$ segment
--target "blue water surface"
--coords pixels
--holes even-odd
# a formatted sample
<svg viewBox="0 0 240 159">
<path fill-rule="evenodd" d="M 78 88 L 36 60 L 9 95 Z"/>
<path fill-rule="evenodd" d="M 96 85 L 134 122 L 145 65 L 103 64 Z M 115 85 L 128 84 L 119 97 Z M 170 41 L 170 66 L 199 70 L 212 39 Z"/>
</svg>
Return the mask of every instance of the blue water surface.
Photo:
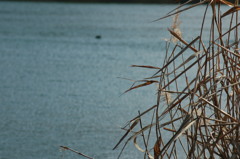
<svg viewBox="0 0 240 159">
<path fill-rule="evenodd" d="M 165 53 L 165 43 L 163 39 L 170 37 L 166 29 L 171 26 L 172 18 L 158 22 L 151 22 L 162 16 L 170 10 L 176 7 L 175 5 L 112 4 L 48 3 L 18 2 L 0 2 L 0 127 L 0 159 L 38 159 L 81 158 L 81 156 L 68 151 L 61 151 L 59 145 L 67 146 L 81 152 L 98 159 L 108 159 L 117 158 L 121 147 L 115 151 L 111 150 L 124 132 L 119 128 L 138 114 L 138 110 L 142 111 L 156 104 L 155 84 L 149 88 L 142 88 L 137 91 L 130 92 L 121 96 L 121 94 L 131 86 L 132 81 L 121 79 L 125 78 L 137 80 L 151 75 L 155 72 L 144 69 L 130 68 L 131 64 L 161 66 Z M 194 15 L 187 15 L 186 22 L 181 24 L 182 30 L 187 38 L 192 38 L 199 33 L 200 19 L 205 7 L 200 7 Z M 121 157 L 128 159 L 142 158 L 142 153 L 137 151 L 131 143 Z M 96 36 L 100 36 L 99 40 Z"/>
</svg>

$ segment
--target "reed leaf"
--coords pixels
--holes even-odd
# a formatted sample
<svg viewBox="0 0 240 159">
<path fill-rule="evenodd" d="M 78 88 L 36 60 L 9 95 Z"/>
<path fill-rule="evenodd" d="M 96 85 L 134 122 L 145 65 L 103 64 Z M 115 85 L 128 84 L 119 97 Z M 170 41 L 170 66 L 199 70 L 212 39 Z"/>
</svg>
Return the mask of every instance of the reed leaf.
<svg viewBox="0 0 240 159">
<path fill-rule="evenodd" d="M 153 69 L 159 69 L 161 68 L 153 66 L 143 65 L 131 65 L 131 67 L 139 67 Z"/>
<path fill-rule="evenodd" d="M 134 86 L 124 92 L 125 93 L 126 93 L 134 89 L 135 89 L 149 85 L 154 83 L 158 83 L 158 81 L 150 80 L 148 81 L 145 82 L 145 83 L 137 85 L 138 86 Z"/>
<path fill-rule="evenodd" d="M 221 17 L 222 18 L 237 11 L 240 10 L 240 7 L 239 6 L 235 6 L 233 7 L 224 13 Z"/>
</svg>

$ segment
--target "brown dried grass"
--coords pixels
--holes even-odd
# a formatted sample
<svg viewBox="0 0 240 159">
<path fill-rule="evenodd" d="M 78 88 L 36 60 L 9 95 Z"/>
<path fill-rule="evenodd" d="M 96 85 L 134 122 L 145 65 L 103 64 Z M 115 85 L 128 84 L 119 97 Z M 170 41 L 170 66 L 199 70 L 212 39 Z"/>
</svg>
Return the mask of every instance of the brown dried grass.
<svg viewBox="0 0 240 159">
<path fill-rule="evenodd" d="M 164 63 L 162 67 L 148 66 L 139 66 L 133 65 L 133 67 L 142 67 L 152 69 L 157 69 L 156 74 L 141 81 L 142 83 L 127 90 L 126 92 L 154 83 L 158 83 L 158 87 L 156 105 L 149 108 L 130 121 L 124 128 L 126 132 L 114 148 L 115 149 L 123 142 L 125 142 L 122 151 L 129 142 L 133 141 L 137 149 L 144 153 L 144 158 L 154 159 L 167 158 L 189 158 L 193 159 L 204 158 L 218 158 L 235 159 L 240 158 L 240 64 L 239 41 L 239 20 L 238 11 L 240 9 L 238 0 L 234 3 L 224 0 L 205 0 L 198 3 L 187 6 L 192 0 L 189 0 L 187 3 L 183 4 L 163 17 L 158 19 L 159 20 L 175 15 L 175 19 L 172 28 L 168 30 L 172 36 L 175 43 L 168 41 Z M 198 36 L 191 41 L 183 39 L 180 33 L 178 16 L 181 12 L 206 3 L 206 11 L 211 9 L 211 25 L 208 43 L 204 43 L 202 38 L 206 17 L 206 12 L 203 13 L 202 25 Z M 222 29 L 223 18 L 230 18 L 228 31 L 223 32 Z M 143 126 L 142 117 L 148 115 L 152 116 L 152 120 L 143 122 L 147 125 Z M 231 8 L 222 14 L 221 7 L 222 5 L 227 5 Z M 194 53 L 185 60 L 183 56 L 186 51 Z M 137 144 L 137 138 L 142 140 L 143 145 Z M 150 138 L 154 138 L 154 143 L 150 143 Z M 176 61 L 182 61 L 177 67 Z M 188 77 L 190 71 L 193 77 Z M 180 83 L 178 81 L 185 81 Z"/>
</svg>

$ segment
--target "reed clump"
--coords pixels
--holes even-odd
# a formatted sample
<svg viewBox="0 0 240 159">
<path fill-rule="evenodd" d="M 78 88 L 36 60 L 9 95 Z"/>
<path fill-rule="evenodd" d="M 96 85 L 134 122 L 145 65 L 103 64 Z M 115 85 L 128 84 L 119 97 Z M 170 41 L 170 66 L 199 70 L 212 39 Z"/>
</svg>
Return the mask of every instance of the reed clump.
<svg viewBox="0 0 240 159">
<path fill-rule="evenodd" d="M 135 67 L 140 67 L 156 69 L 156 73 L 152 76 L 139 81 L 142 84 L 134 85 L 129 89 L 126 92 L 155 83 L 159 84 L 158 85 L 156 104 L 150 107 L 128 122 L 128 124 L 123 128 L 126 132 L 113 149 L 115 149 L 124 141 L 123 147 L 119 157 L 127 144 L 131 141 L 133 141 L 137 149 L 143 152 L 144 158 L 154 159 L 167 158 L 213 158 L 236 159 L 240 159 L 240 63 L 239 40 L 239 21 L 238 10 L 240 10 L 239 1 L 237 0 L 233 3 L 226 0 L 205 0 L 192 4 L 192 0 L 189 0 L 158 20 L 170 17 L 175 15 L 175 22 L 172 27 L 168 30 L 172 37 L 171 40 L 166 42 L 166 53 L 162 67 L 138 65 L 132 65 Z M 199 29 L 199 34 L 191 40 L 182 38 L 178 19 L 179 14 L 187 10 L 198 6 L 205 4 L 206 10 L 202 14 L 202 23 Z M 211 22 L 209 30 L 204 29 L 206 22 L 207 12 L 211 12 L 210 22 Z M 228 30 L 222 30 L 223 22 L 226 27 L 226 17 L 228 20 Z M 222 5 L 229 5 L 228 11 L 222 11 Z M 208 40 L 203 40 L 204 31 L 208 32 Z M 142 120 L 146 116 L 151 116 L 151 120 Z M 137 140 L 141 140 L 141 144 L 138 144 Z"/>
</svg>

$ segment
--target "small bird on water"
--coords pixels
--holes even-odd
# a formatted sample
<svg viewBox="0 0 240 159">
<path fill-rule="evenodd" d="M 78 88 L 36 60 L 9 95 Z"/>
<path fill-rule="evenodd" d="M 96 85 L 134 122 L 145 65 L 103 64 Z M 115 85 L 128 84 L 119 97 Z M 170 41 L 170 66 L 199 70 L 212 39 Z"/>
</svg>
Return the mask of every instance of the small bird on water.
<svg viewBox="0 0 240 159">
<path fill-rule="evenodd" d="M 95 38 L 97 39 L 101 39 L 101 35 L 96 35 Z"/>
</svg>

